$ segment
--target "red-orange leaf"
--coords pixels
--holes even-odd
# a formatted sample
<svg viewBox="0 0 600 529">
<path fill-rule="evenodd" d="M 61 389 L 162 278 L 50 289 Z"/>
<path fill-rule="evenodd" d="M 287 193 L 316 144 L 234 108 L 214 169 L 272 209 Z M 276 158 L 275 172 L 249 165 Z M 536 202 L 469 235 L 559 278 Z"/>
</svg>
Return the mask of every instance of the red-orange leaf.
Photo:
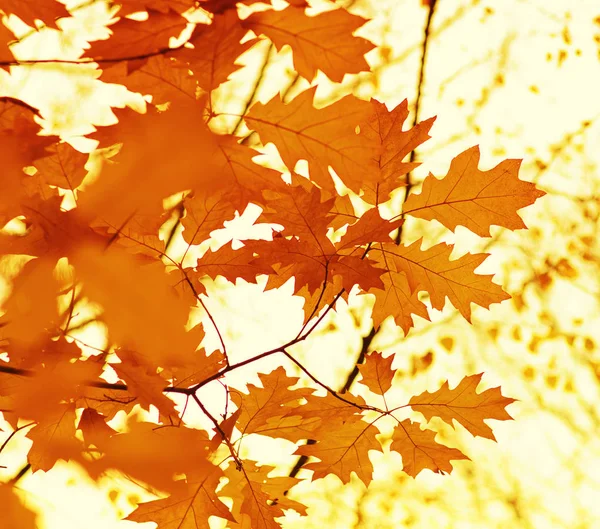
<svg viewBox="0 0 600 529">
<path fill-rule="evenodd" d="M 423 414 L 428 421 L 433 417 L 439 417 L 452 426 L 452 419 L 456 420 L 475 436 L 479 436 L 494 440 L 495 438 L 491 428 L 484 423 L 484 419 L 508 420 L 513 419 L 505 409 L 507 405 L 515 401 L 515 399 L 502 396 L 500 387 L 488 389 L 480 394 L 476 393 L 476 389 L 481 379 L 483 373 L 464 377 L 458 386 L 450 390 L 447 380 L 440 389 L 432 393 L 425 392 L 410 399 L 409 404 L 415 410 Z"/>
<path fill-rule="evenodd" d="M 244 27 L 252 30 L 257 34 L 264 34 L 280 49 L 287 44 L 293 49 L 295 69 L 311 82 L 319 69 L 335 82 L 341 82 L 345 74 L 357 73 L 368 70 L 369 66 L 363 56 L 375 46 L 363 38 L 353 36 L 353 32 L 365 23 L 366 19 L 349 13 L 344 9 L 336 9 L 313 16 L 307 16 L 303 8 L 290 6 L 280 11 L 271 10 L 254 13 L 243 22 Z"/>
<path fill-rule="evenodd" d="M 382 395 L 390 389 L 396 370 L 391 368 L 394 357 L 394 354 L 384 358 L 381 353 L 373 351 L 366 355 L 364 363 L 357 366 L 363 378 L 359 382 L 368 387 L 371 392 Z"/>
<path fill-rule="evenodd" d="M 406 419 L 396 426 L 393 433 L 390 449 L 399 453 L 402 457 L 404 472 L 414 478 L 424 469 L 429 469 L 437 473 L 451 472 L 453 468 L 450 460 L 470 459 L 459 450 L 443 445 L 435 441 L 436 432 L 427 429 L 422 430 L 419 423 Z"/>
<path fill-rule="evenodd" d="M 520 209 L 534 203 L 536 199 L 546 194 L 533 184 L 518 179 L 518 171 L 522 160 L 507 159 L 489 171 L 481 171 L 478 167 L 480 156 L 479 146 L 474 146 L 456 157 L 451 164 L 448 174 L 440 180 L 430 174 L 425 180 L 420 194 L 411 194 L 404 205 L 403 213 L 429 220 L 437 220 L 452 231 L 459 225 L 464 226 L 480 236 L 490 236 L 490 226 L 497 225 L 513 230 L 526 227 L 517 212 Z"/>
</svg>

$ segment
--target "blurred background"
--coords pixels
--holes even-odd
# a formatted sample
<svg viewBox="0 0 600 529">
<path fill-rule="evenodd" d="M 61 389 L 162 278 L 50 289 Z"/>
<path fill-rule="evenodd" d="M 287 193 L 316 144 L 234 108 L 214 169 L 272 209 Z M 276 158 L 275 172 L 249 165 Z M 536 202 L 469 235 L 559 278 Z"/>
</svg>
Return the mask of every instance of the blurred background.
<svg viewBox="0 0 600 529">
<path fill-rule="evenodd" d="M 422 472 L 415 480 L 402 473 L 401 457 L 375 454 L 376 478 L 367 489 L 358 479 L 344 486 L 334 477 L 296 486 L 294 496 L 309 505 L 309 517 L 287 516 L 284 528 L 345 528 L 490 529 L 600 529 L 600 241 L 598 237 L 600 205 L 600 3 L 594 0 L 437 0 L 343 0 L 336 3 L 372 20 L 358 32 L 379 46 L 367 55 L 374 74 L 346 77 L 340 86 L 318 74 L 318 97 L 324 102 L 351 92 L 363 98 L 374 97 L 392 107 L 407 98 L 414 111 L 418 97 L 419 120 L 437 116 L 429 139 L 415 157 L 424 164 L 412 175 L 417 185 L 429 173 L 444 175 L 453 157 L 475 144 L 481 145 L 481 168 L 489 169 L 505 158 L 523 158 L 520 178 L 537 183 L 548 195 L 521 213 L 530 229 L 513 232 L 492 228 L 492 239 L 480 239 L 461 227 L 454 235 L 439 224 L 415 220 L 407 222 L 403 235 L 405 243 L 423 237 L 427 245 L 442 241 L 456 243 L 455 255 L 482 250 L 492 254 L 479 273 L 493 273 L 513 299 L 487 310 L 476 308 L 470 325 L 451 307 L 435 314 L 431 323 L 419 320 L 407 337 L 387 324 L 372 342 L 371 349 L 397 355 L 393 366 L 399 369 L 393 398 L 402 402 L 449 379 L 452 388 L 466 375 L 485 372 L 480 390 L 501 385 L 503 394 L 519 400 L 507 408 L 516 421 L 490 421 L 498 442 L 472 437 L 462 428 L 436 423 L 444 443 L 461 448 L 473 461 L 456 461 L 451 476 Z M 103 83 L 99 68 L 93 65 L 36 64 L 0 71 L 0 95 L 16 96 L 41 109 L 47 131 L 60 135 L 86 153 L 95 143 L 80 137 L 98 126 L 116 121 L 109 107 L 131 105 L 143 108 L 143 99 L 118 86 Z M 130 512 L 138 498 L 151 498 L 143 489 L 115 475 L 95 484 L 73 465 L 63 463 L 48 474 L 27 475 L 18 483 L 23 501 L 41 512 L 41 528 L 119 529 L 138 525 L 118 520 Z M 302 317 L 302 301 L 291 297 L 291 288 L 263 293 L 259 285 L 207 283 L 215 315 L 237 359 L 279 344 L 297 329 Z M 355 296 L 294 352 L 325 384 L 341 387 L 371 326 L 369 298 Z M 289 99 L 309 85 L 293 75 L 289 49 L 277 52 L 263 40 L 242 57 L 242 66 L 212 99 L 219 112 L 240 112 L 248 102 L 268 100 L 280 91 Z M 42 28 L 36 32 L 12 16 L 4 21 L 22 40 L 11 49 L 19 59 L 78 58 L 86 41 L 106 37 L 111 12 L 103 2 L 68 2 L 74 17 L 58 22 L 60 29 Z M 23 464 L 29 441 L 16 435 L 0 454 L 0 477 L 11 477 Z M 294 465 L 293 446 L 256 446 L 262 461 L 276 463 L 284 475 Z M 251 210 L 227 227 L 227 237 L 242 236 L 252 223 Z M 240 375 L 237 384 L 255 380 L 255 368 L 268 371 L 274 366 L 265 362 Z M 425 27 L 431 13 L 424 74 L 419 84 Z M 100 332 L 90 326 L 86 340 L 101 340 Z M 402 195 L 391 201 L 390 212 L 401 210 Z M 269 147 L 264 159 L 277 163 Z M 11 431 L 3 428 L 0 444 Z"/>
</svg>

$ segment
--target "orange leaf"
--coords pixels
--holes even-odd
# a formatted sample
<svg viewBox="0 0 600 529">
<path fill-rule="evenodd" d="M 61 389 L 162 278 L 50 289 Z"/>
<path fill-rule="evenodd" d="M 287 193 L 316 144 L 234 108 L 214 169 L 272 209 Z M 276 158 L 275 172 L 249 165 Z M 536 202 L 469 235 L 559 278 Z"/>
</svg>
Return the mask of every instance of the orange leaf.
<svg viewBox="0 0 600 529">
<path fill-rule="evenodd" d="M 334 192 L 334 185 L 328 170 L 328 165 L 332 167 L 345 184 L 358 194 L 366 177 L 379 168 L 374 159 L 380 154 L 380 145 L 358 133 L 356 129 L 358 125 L 366 121 L 372 111 L 371 104 L 348 96 L 326 107 L 317 110 L 313 106 L 312 100 L 316 89 L 310 87 L 285 105 L 280 98 L 274 98 L 265 105 L 259 103 L 254 105 L 245 117 L 248 126 L 258 132 L 263 143 L 273 142 L 279 151 L 284 162 L 292 170 L 297 161 L 303 159 L 308 161 L 311 180 L 330 192 Z"/>
<path fill-rule="evenodd" d="M 243 21 L 243 25 L 257 34 L 264 34 L 279 49 L 286 45 L 291 46 L 294 54 L 294 64 L 297 71 L 311 82 L 316 75 L 317 70 L 321 70 L 331 79 L 336 82 L 342 82 L 344 75 L 368 71 L 370 67 L 364 58 L 365 54 L 375 46 L 363 38 L 353 36 L 353 32 L 365 23 L 366 19 L 349 13 L 344 9 L 336 9 L 313 16 L 306 15 L 303 8 L 290 6 L 280 11 L 271 10 L 254 13 Z"/>
<path fill-rule="evenodd" d="M 454 246 L 441 243 L 426 250 L 420 250 L 421 239 L 408 246 L 396 245 L 391 243 L 379 245 L 371 250 L 370 255 L 378 261 L 381 266 L 404 272 L 408 280 L 411 291 L 427 291 L 430 295 L 431 303 L 434 309 L 442 310 L 446 296 L 470 323 L 471 315 L 470 303 L 474 303 L 487 309 L 491 303 L 498 303 L 511 297 L 499 286 L 491 281 L 492 275 L 478 275 L 473 272 L 490 254 L 467 254 L 455 260 L 448 259 Z"/>
<path fill-rule="evenodd" d="M 27 437 L 33 441 L 27 457 L 33 472 L 38 470 L 49 471 L 59 459 L 68 461 L 80 455 L 83 445 L 75 436 L 76 431 L 75 422 L 75 406 L 71 404 L 62 404 L 60 408 L 56 408 L 53 413 L 48 415 L 27 433 Z"/>
<path fill-rule="evenodd" d="M 112 33 L 111 37 L 107 39 L 93 42 L 90 49 L 85 52 L 84 56 L 103 61 L 116 61 L 121 60 L 125 57 L 130 57 L 128 67 L 130 72 L 142 66 L 150 56 L 167 51 L 169 47 L 169 41 L 171 37 L 178 37 L 187 25 L 187 20 L 174 10 L 164 13 L 148 9 L 148 19 L 144 21 L 123 18 L 110 26 Z"/>
<path fill-rule="evenodd" d="M 491 388 L 479 394 L 476 393 L 476 389 L 481 379 L 483 373 L 465 377 L 456 388 L 450 390 L 447 380 L 440 389 L 432 393 L 425 392 L 410 399 L 409 403 L 412 408 L 424 415 L 428 421 L 433 417 L 439 417 L 448 424 L 452 425 L 452 418 L 460 423 L 473 435 L 495 440 L 494 435 L 490 427 L 484 423 L 484 419 L 508 420 L 513 419 L 504 408 L 516 400 L 511 398 L 502 396 L 500 387 Z"/>
<path fill-rule="evenodd" d="M 357 366 L 363 378 L 359 382 L 368 387 L 371 392 L 382 395 L 391 388 L 393 379 L 396 371 L 391 368 L 394 357 L 394 355 L 384 358 L 381 353 L 373 351 L 366 355 L 364 363 Z"/>
<path fill-rule="evenodd" d="M 313 390 L 308 388 L 288 389 L 296 384 L 300 378 L 287 376 L 284 367 L 279 367 L 267 375 L 259 374 L 263 388 L 248 383 L 248 394 L 239 393 L 233 393 L 234 400 L 241 399 L 236 403 L 241 411 L 236 422 L 236 427 L 244 434 L 258 434 L 288 439 L 294 442 L 309 437 L 304 428 L 306 421 L 314 426 L 315 420 L 303 421 L 300 403 L 304 398 L 312 394 Z"/>
<path fill-rule="evenodd" d="M 181 48 L 168 54 L 188 64 L 190 69 L 201 87 L 207 91 L 213 90 L 226 81 L 230 75 L 240 67 L 235 64 L 236 59 L 253 45 L 255 41 L 247 41 L 242 44 L 240 42 L 247 32 L 240 23 L 236 10 L 232 9 L 216 15 L 210 25 L 198 24 L 188 41 L 194 48 Z"/>
<path fill-rule="evenodd" d="M 298 447 L 295 454 L 317 457 L 320 461 L 307 464 L 304 468 L 315 471 L 312 480 L 321 478 L 331 474 L 337 475 L 343 483 L 349 483 L 352 471 L 368 486 L 372 479 L 373 466 L 368 455 L 369 450 L 382 451 L 381 445 L 375 436 L 380 432 L 375 426 L 364 421 L 357 417 L 349 418 L 345 420 L 336 417 L 324 423 L 315 433 L 317 443 Z"/>
<path fill-rule="evenodd" d="M 143 66 L 130 73 L 127 66 L 123 61 L 114 65 L 110 65 L 103 70 L 101 78 L 103 82 L 123 85 L 131 91 L 152 96 L 152 104 L 157 105 L 172 102 L 198 99 L 201 91 L 195 78 L 189 71 L 187 65 L 163 55 L 158 55 L 149 58 Z"/>
<path fill-rule="evenodd" d="M 218 467 L 213 467 L 211 472 L 193 479 L 186 482 L 181 481 L 169 497 L 139 504 L 136 510 L 125 519 L 140 522 L 154 522 L 158 524 L 158 529 L 210 529 L 209 518 L 215 516 L 233 522 L 235 521 L 228 508 L 219 498 L 215 491 L 219 483 L 219 478 L 222 473 Z"/>
<path fill-rule="evenodd" d="M 37 29 L 35 20 L 41 20 L 47 25 L 51 27 L 56 27 L 56 19 L 70 16 L 70 14 L 66 9 L 64 4 L 54 0 L 2 0 L 1 10 L 8 14 L 14 14 L 27 24 Z"/>
<path fill-rule="evenodd" d="M 436 118 L 430 118 L 417 124 L 413 127 L 405 131 L 401 130 L 409 114 L 407 99 L 388 112 L 386 105 L 376 100 L 371 100 L 373 111 L 367 122 L 361 125 L 361 135 L 370 140 L 380 143 L 382 151 L 377 160 L 379 169 L 375 175 L 369 177 L 364 187 L 365 192 L 362 198 L 371 204 L 380 204 L 388 200 L 391 192 L 404 184 L 402 177 L 420 165 L 418 162 L 403 162 L 406 156 L 430 138 L 428 133 Z"/>
<path fill-rule="evenodd" d="M 428 220 L 437 220 L 452 231 L 460 224 L 482 237 L 490 236 L 490 226 L 497 225 L 513 230 L 526 227 L 516 210 L 534 203 L 536 199 L 545 195 L 544 191 L 536 189 L 535 185 L 518 179 L 518 171 L 522 160 L 508 159 L 487 171 L 478 170 L 480 155 L 479 146 L 474 146 L 456 157 L 451 164 L 448 174 L 439 181 L 431 174 L 425 179 L 420 195 L 410 194 L 404 205 L 403 213 Z"/>
<path fill-rule="evenodd" d="M 388 260 L 385 265 L 389 272 L 384 274 L 381 277 L 384 287 L 383 289 L 373 288 L 368 292 L 375 295 L 375 304 L 372 312 L 373 326 L 377 329 L 388 316 L 393 316 L 395 323 L 401 327 L 405 334 L 414 326 L 412 313 L 423 318 L 429 320 L 429 317 L 426 306 L 418 299 L 417 292 L 411 291 L 406 274 L 393 269 L 395 265 Z"/>
<path fill-rule="evenodd" d="M 459 450 L 443 445 L 435 441 L 436 432 L 427 429 L 422 430 L 419 423 L 406 419 L 397 425 L 394 429 L 390 449 L 399 453 L 402 457 L 404 472 L 414 478 L 424 469 L 429 469 L 437 473 L 451 472 L 453 468 L 450 460 L 470 459 Z"/>
<path fill-rule="evenodd" d="M 345 234 L 336 246 L 338 252 L 348 249 L 354 249 L 355 246 L 362 246 L 370 243 L 383 242 L 391 242 L 390 233 L 402 225 L 404 219 L 399 219 L 392 221 L 388 221 L 381 218 L 377 207 L 369 210 L 362 215 L 357 222 L 349 226 Z"/>
<path fill-rule="evenodd" d="M 37 523 L 37 515 L 32 511 L 24 506 L 16 492 L 16 488 L 11 485 L 2 483 L 0 486 L 0 505 L 2 505 L 2 522 L 6 528 L 15 529 L 36 529 L 40 526 Z"/>
<path fill-rule="evenodd" d="M 45 184 L 59 187 L 64 189 L 73 190 L 79 186 L 82 182 L 88 171 L 84 167 L 88 159 L 88 155 L 79 152 L 66 142 L 61 142 L 53 145 L 47 149 L 49 155 L 35 161 L 34 165 L 38 171 Z"/>
<path fill-rule="evenodd" d="M 132 256 L 113 246 L 105 250 L 99 245 L 82 244 L 73 251 L 70 257 L 83 284 L 83 292 L 90 300 L 100 304 L 104 310 L 102 318 L 107 324 L 109 336 L 122 347 L 138 351 L 138 360 L 148 366 L 158 366 L 165 367 L 183 365 L 187 362 L 187 356 L 195 350 L 198 344 L 196 334 L 184 331 L 189 315 L 189 306 L 185 300 L 177 297 L 169 282 L 162 263 L 158 261 L 152 264 L 143 265 Z"/>
</svg>

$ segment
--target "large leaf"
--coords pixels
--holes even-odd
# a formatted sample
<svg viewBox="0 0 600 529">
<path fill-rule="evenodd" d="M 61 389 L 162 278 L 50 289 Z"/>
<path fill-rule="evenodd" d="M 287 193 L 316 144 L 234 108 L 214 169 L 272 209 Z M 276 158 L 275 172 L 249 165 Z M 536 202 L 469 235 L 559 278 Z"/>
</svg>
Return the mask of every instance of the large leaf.
<svg viewBox="0 0 600 529">
<path fill-rule="evenodd" d="M 319 69 L 334 81 L 341 82 L 346 73 L 357 73 L 368 70 L 369 66 L 363 55 L 375 46 L 363 38 L 353 36 L 353 32 L 365 23 L 366 19 L 349 13 L 344 9 L 337 9 L 309 17 L 302 8 L 290 6 L 280 11 L 271 10 L 254 13 L 243 22 L 244 27 L 252 30 L 257 34 L 264 34 L 280 49 L 287 44 L 293 49 L 295 69 L 311 82 Z"/>
<path fill-rule="evenodd" d="M 489 171 L 481 171 L 478 167 L 480 156 L 479 146 L 474 146 L 456 157 L 451 164 L 448 174 L 440 180 L 430 174 L 425 180 L 420 194 L 410 194 L 404 205 L 403 213 L 428 220 L 437 220 L 452 231 L 459 225 L 464 226 L 480 236 L 490 236 L 490 226 L 497 225 L 513 230 L 526 227 L 517 212 L 520 209 L 534 203 L 536 199 L 546 194 L 533 184 L 517 179 L 521 160 L 511 159 L 505 160 Z"/>
</svg>

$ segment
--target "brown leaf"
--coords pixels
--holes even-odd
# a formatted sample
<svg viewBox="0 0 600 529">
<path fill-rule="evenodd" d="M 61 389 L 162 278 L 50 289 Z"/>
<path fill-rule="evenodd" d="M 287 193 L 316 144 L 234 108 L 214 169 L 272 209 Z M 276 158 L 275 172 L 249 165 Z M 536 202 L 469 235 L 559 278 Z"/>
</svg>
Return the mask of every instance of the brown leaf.
<svg viewBox="0 0 600 529">
<path fill-rule="evenodd" d="M 415 410 L 423 414 L 428 421 L 433 417 L 439 417 L 448 424 L 452 425 L 452 419 L 456 420 L 475 436 L 479 436 L 494 440 L 495 438 L 491 428 L 484 423 L 484 419 L 508 420 L 513 419 L 504 408 L 516 399 L 502 396 L 500 387 L 488 389 L 480 394 L 476 393 L 476 389 L 481 379 L 483 373 L 464 377 L 458 386 L 450 390 L 447 380 L 440 389 L 432 393 L 425 392 L 410 399 L 409 404 Z"/>
</svg>

